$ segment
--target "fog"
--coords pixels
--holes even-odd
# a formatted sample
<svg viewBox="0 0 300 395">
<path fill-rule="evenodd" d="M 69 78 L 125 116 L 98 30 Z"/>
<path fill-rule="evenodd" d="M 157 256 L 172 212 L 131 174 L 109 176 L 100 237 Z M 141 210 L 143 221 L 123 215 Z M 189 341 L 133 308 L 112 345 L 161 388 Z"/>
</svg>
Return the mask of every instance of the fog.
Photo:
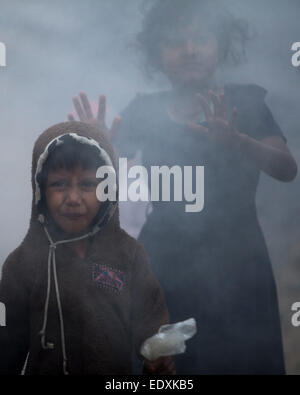
<svg viewBox="0 0 300 395">
<path fill-rule="evenodd" d="M 0 119 L 1 133 L 0 158 L 2 165 L 0 169 L 1 188 L 0 203 L 1 232 L 0 251 L 0 266 L 11 251 L 21 242 L 28 228 L 31 206 L 31 157 L 34 141 L 41 132 L 49 126 L 67 119 L 67 115 L 72 109 L 72 97 L 80 91 L 85 91 L 93 102 L 97 102 L 99 94 L 106 94 L 108 106 L 108 122 L 123 109 L 138 92 L 149 92 L 168 88 L 168 82 L 162 78 L 150 80 L 144 75 L 138 52 L 134 47 L 135 36 L 141 25 L 141 0 L 54 0 L 50 1 L 38 0 L 0 1 L 0 41 L 6 44 L 7 67 L 0 67 Z M 291 45 L 300 39 L 300 0 L 228 0 L 236 15 L 248 20 L 252 35 L 247 47 L 247 63 L 234 68 L 224 68 L 221 72 L 226 79 L 244 83 L 255 83 L 268 89 L 267 101 L 288 142 L 289 147 L 299 165 L 300 153 L 299 116 L 300 104 L 300 69 L 291 65 Z M 300 300 L 300 253 L 296 252 L 300 237 L 300 185 L 299 176 L 293 183 L 283 184 L 262 174 L 257 199 L 259 218 L 263 228 L 277 282 L 283 326 L 288 372 L 300 372 L 300 362 L 299 329 L 290 327 L 291 304 Z M 136 236 L 141 223 L 132 223 L 127 211 L 121 211 L 121 220 L 124 227 Z"/>
</svg>

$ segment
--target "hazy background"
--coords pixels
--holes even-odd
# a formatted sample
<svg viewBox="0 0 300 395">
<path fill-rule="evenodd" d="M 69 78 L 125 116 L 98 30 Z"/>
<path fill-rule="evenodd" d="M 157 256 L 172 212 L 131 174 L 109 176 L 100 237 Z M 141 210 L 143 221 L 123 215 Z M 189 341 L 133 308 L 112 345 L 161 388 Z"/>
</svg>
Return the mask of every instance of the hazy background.
<svg viewBox="0 0 300 395">
<path fill-rule="evenodd" d="M 7 67 L 0 67 L 0 131 L 1 135 L 0 154 L 0 217 L 1 221 L 0 266 L 10 251 L 20 243 L 28 227 L 31 202 L 30 168 L 33 143 L 39 134 L 51 124 L 66 120 L 66 114 L 72 110 L 72 97 L 82 90 L 87 92 L 92 101 L 96 101 L 101 93 L 106 93 L 111 116 L 120 112 L 138 91 L 158 90 L 158 83 L 148 81 L 144 78 L 136 51 L 132 45 L 141 23 L 139 8 L 141 0 L 40 0 L 0 0 L 0 41 L 5 43 L 7 50 Z M 234 81 L 255 83 L 264 86 L 269 92 L 267 101 L 287 138 L 290 149 L 300 164 L 300 70 L 291 66 L 291 47 L 293 42 L 300 41 L 300 0 L 228 0 L 235 14 L 248 19 L 253 37 L 247 48 L 248 63 L 238 68 L 223 71 L 227 77 Z M 292 184 L 284 184 L 262 175 L 257 200 L 259 215 L 271 256 L 278 287 L 288 373 L 300 373 L 300 328 L 291 327 L 291 304 L 300 300 L 300 185 L 299 176 Z M 123 222 L 129 226 L 130 215 L 121 213 Z"/>
</svg>

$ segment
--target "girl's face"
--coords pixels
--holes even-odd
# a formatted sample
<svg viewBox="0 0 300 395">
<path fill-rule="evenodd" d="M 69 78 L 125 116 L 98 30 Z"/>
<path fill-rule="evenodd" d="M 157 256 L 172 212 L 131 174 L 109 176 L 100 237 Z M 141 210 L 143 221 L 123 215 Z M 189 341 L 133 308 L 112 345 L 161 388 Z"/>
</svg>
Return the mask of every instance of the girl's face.
<svg viewBox="0 0 300 395">
<path fill-rule="evenodd" d="M 96 196 L 96 191 L 99 181 L 96 177 L 96 170 L 85 170 L 80 166 L 70 170 L 62 169 L 54 170 L 50 170 L 48 175 L 45 192 L 47 208 L 51 216 L 55 222 L 65 233 L 73 235 L 82 233 L 86 231 L 98 212 L 100 203 Z"/>
<path fill-rule="evenodd" d="M 173 86 L 185 88 L 200 88 L 207 85 L 214 75 L 218 62 L 218 43 L 216 38 L 205 29 L 199 27 L 196 22 L 186 28 L 174 33 L 165 39 L 160 48 L 162 70 L 169 78 Z"/>
</svg>

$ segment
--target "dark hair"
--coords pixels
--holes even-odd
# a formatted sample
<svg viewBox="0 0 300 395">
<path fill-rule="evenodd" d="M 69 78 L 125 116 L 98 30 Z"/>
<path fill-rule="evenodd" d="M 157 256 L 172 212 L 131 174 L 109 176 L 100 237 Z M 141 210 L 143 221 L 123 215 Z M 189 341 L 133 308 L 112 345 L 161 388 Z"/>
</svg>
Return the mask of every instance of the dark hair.
<svg viewBox="0 0 300 395">
<path fill-rule="evenodd" d="M 220 57 L 220 63 L 224 63 L 228 61 L 238 65 L 245 57 L 245 43 L 249 38 L 248 27 L 247 23 L 243 20 L 235 18 L 227 8 L 224 0 L 145 0 L 144 5 L 144 17 L 141 30 L 137 37 L 137 45 L 143 57 L 147 74 L 151 76 L 155 73 L 161 71 L 160 56 L 160 44 L 164 39 L 188 25 L 197 17 L 203 21 L 205 25 L 216 38 L 221 52 Z"/>
<path fill-rule="evenodd" d="M 45 202 L 45 190 L 48 176 L 50 171 L 62 169 L 71 170 L 80 165 L 84 170 L 95 169 L 106 164 L 104 162 L 100 157 L 98 148 L 91 145 L 82 143 L 66 135 L 64 144 L 49 146 L 49 154 L 43 166 L 42 171 L 38 176 L 38 181 L 40 185 L 42 201 L 43 205 Z"/>
<path fill-rule="evenodd" d="M 45 171 L 47 173 L 51 170 L 65 169 L 70 170 L 80 165 L 84 169 L 93 169 L 98 167 L 104 163 L 100 157 L 98 148 L 88 144 L 82 143 L 72 138 L 71 140 L 66 143 L 60 144 L 62 145 L 57 145 L 54 149 L 49 155 L 43 167 L 43 172 Z"/>
</svg>

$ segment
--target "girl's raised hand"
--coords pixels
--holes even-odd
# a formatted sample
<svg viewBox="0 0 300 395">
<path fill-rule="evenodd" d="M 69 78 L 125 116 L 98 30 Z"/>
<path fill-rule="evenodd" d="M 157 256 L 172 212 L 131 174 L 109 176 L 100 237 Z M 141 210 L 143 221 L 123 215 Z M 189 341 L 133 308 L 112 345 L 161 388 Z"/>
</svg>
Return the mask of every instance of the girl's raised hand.
<svg viewBox="0 0 300 395">
<path fill-rule="evenodd" d="M 239 137 L 240 135 L 236 128 L 237 111 L 234 107 L 230 120 L 227 119 L 225 94 L 218 96 L 211 91 L 209 93 L 213 106 L 213 111 L 208 102 L 201 94 L 197 94 L 197 99 L 202 108 L 205 115 L 205 126 L 197 125 L 199 124 L 189 123 L 189 127 L 193 130 L 210 139 L 214 142 L 230 147 L 239 146 Z"/>
<path fill-rule="evenodd" d="M 100 94 L 98 106 L 97 117 L 93 115 L 90 103 L 87 96 L 84 92 L 80 92 L 79 97 L 74 97 L 73 102 L 76 112 L 80 121 L 91 124 L 99 128 L 103 132 L 107 135 L 107 137 L 111 140 L 116 136 L 117 132 L 121 119 L 120 117 L 116 117 L 113 121 L 112 125 L 110 129 L 107 127 L 105 119 L 106 115 L 106 97 Z M 68 121 L 75 121 L 73 114 L 68 114 Z"/>
</svg>

